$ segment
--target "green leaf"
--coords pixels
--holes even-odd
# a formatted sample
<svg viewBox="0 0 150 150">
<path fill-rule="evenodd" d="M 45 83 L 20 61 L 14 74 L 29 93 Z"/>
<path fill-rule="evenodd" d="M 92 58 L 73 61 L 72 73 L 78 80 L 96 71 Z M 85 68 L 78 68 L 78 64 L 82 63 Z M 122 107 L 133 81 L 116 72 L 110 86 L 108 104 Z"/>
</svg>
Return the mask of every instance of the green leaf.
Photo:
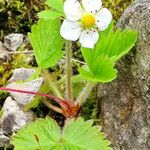
<svg viewBox="0 0 150 150">
<path fill-rule="evenodd" d="M 93 122 L 92 120 L 86 121 L 85 121 L 81 118 L 76 119 L 72 119 L 66 123 L 66 124 L 62 131 L 61 130 L 54 120 L 49 118 L 45 118 L 47 119 L 39 119 L 35 122 L 28 125 L 20 130 L 16 135 L 12 137 L 12 141 L 15 147 L 15 150 L 24 150 L 28 149 L 29 150 L 111 150 L 110 146 L 110 142 L 106 140 L 104 134 L 101 132 L 99 130 L 96 126 L 92 126 Z"/>
<path fill-rule="evenodd" d="M 80 75 L 87 80 L 91 81 L 92 82 L 109 82 L 116 78 L 117 70 L 113 68 L 114 66 L 114 65 L 113 61 L 106 56 L 101 56 L 97 58 L 93 61 L 92 59 L 90 63 L 88 59 L 88 64 L 90 64 L 87 69 L 84 67 L 79 69 Z M 91 55 L 89 55 L 89 59 L 91 59 Z"/>
<path fill-rule="evenodd" d="M 68 148 L 68 150 L 75 150 L 73 149 L 82 150 L 110 150 L 111 148 L 109 146 L 110 142 L 106 140 L 105 140 L 103 135 L 96 126 L 92 126 L 93 122 L 94 121 L 88 120 L 89 121 L 85 121 L 81 118 L 79 118 L 76 120 L 72 119 L 69 123 L 67 123 L 64 129 L 62 135 L 62 139 L 63 137 L 65 144 L 66 142 L 66 148 Z"/>
<path fill-rule="evenodd" d="M 81 84 L 86 82 L 86 80 L 81 77 L 80 74 L 79 74 L 72 76 L 72 82 L 75 83 L 80 83 Z"/>
<path fill-rule="evenodd" d="M 92 49 L 82 48 L 82 53 L 87 66 L 86 69 L 84 67 L 79 69 L 80 75 L 84 78 L 90 81 L 95 82 L 109 82 L 115 79 L 117 71 L 114 68 L 116 61 L 117 61 L 124 55 L 129 52 L 130 49 L 134 46 L 136 41 L 137 41 L 137 37 L 138 35 L 136 31 L 130 30 L 125 30 L 121 31 L 121 30 L 114 31 L 113 29 L 113 25 L 111 24 L 109 28 L 102 32 L 100 32 L 99 40 L 94 49 Z"/>
<path fill-rule="evenodd" d="M 64 43 L 64 41 L 60 35 L 59 30 L 60 32 L 60 21 L 56 19 L 57 20 L 46 20 L 40 19 L 42 20 L 39 20 L 38 24 L 32 26 L 32 31 L 29 35 L 30 40 L 33 47 L 34 53 L 38 64 L 40 68 L 48 68 L 53 66 L 57 64 L 57 63 L 63 55 L 64 54 L 62 50 Z"/>
<path fill-rule="evenodd" d="M 47 2 L 46 2 L 48 5 L 50 7 L 57 10 L 58 11 L 64 13 L 63 8 L 63 4 L 64 6 L 63 1 L 64 0 L 47 0 Z"/>
<path fill-rule="evenodd" d="M 62 13 L 52 9 L 48 10 L 45 10 L 38 13 L 38 17 L 41 18 L 45 19 L 46 20 L 50 20 L 48 19 L 52 20 L 56 19 L 64 15 Z"/>
<path fill-rule="evenodd" d="M 98 42 L 93 50 L 94 52 L 95 57 L 96 57 L 100 56 L 105 55 L 111 58 L 115 61 L 117 61 L 123 56 L 128 53 L 135 44 L 137 40 L 138 34 L 136 31 L 132 30 L 121 30 L 119 29 L 115 31 L 113 30 L 113 26 L 111 25 L 108 29 L 102 32 L 100 32 L 100 37 Z M 88 49 L 84 48 L 82 49 L 86 49 L 86 50 Z"/>
<path fill-rule="evenodd" d="M 15 150 L 49 150 L 58 143 L 55 142 L 60 140 L 60 130 L 57 124 L 53 119 L 47 118 L 45 119 L 39 119 L 34 123 L 32 123 L 23 128 L 14 136 L 12 140 L 14 145 L 15 145 Z M 36 139 L 37 136 L 39 141 L 39 143 Z"/>
<path fill-rule="evenodd" d="M 82 49 L 82 53 L 84 57 L 85 61 L 87 65 L 85 68 L 85 66 L 79 69 L 80 75 L 87 80 L 91 81 L 92 82 L 109 82 L 116 78 L 117 70 L 113 68 L 115 64 L 112 59 L 107 56 L 102 55 L 100 56 L 95 55 L 95 51 L 90 49 Z"/>
</svg>

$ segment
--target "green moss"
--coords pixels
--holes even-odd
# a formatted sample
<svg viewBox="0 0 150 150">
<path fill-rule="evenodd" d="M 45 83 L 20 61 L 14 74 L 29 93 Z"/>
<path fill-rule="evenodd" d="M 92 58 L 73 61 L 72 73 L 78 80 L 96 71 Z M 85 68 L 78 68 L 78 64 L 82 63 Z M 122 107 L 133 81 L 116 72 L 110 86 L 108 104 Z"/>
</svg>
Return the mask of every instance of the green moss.
<svg viewBox="0 0 150 150">
<path fill-rule="evenodd" d="M 104 4 L 104 6 L 110 9 L 113 15 L 113 18 L 117 21 L 120 17 L 125 9 L 134 1 L 132 0 L 105 0 L 103 4 Z"/>
<path fill-rule="evenodd" d="M 14 69 L 23 67 L 27 68 L 31 68 L 31 64 L 30 66 L 28 60 L 27 62 L 27 57 L 29 57 L 25 54 L 16 54 L 12 55 L 12 61 L 10 62 L 5 62 L 0 65 L 0 86 L 5 86 L 8 80 L 11 76 L 13 72 Z"/>
<path fill-rule="evenodd" d="M 16 32 L 22 33 L 26 33 L 30 31 L 31 26 L 37 19 L 37 12 L 38 12 L 44 9 L 45 5 L 43 1 L 43 0 L 8 0 L 3 0 L 1 3 L 1 0 L 0 1 L 0 28 L 2 33 L 2 30 L 4 34 L 1 33 L 1 37 L 9 33 Z"/>
</svg>

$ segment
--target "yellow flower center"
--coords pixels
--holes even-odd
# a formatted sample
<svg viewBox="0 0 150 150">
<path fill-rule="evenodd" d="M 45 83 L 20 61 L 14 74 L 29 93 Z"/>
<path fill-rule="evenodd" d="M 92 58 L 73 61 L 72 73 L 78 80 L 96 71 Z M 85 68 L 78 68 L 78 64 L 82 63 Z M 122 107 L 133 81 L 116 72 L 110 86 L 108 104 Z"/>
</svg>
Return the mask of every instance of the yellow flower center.
<svg viewBox="0 0 150 150">
<path fill-rule="evenodd" d="M 82 23 L 84 27 L 89 28 L 95 25 L 95 17 L 91 14 L 85 14 L 82 19 Z"/>
</svg>

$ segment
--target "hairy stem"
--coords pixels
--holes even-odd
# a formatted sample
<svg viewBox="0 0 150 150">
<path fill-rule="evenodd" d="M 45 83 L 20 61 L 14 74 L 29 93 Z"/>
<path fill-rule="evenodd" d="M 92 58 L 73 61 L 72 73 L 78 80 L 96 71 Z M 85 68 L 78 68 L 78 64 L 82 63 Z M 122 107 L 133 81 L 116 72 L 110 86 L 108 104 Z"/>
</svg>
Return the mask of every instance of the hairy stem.
<svg viewBox="0 0 150 150">
<path fill-rule="evenodd" d="M 73 96 L 72 83 L 72 60 L 71 62 L 72 54 L 72 43 L 70 41 L 66 41 L 66 99 L 73 100 Z"/>
<path fill-rule="evenodd" d="M 84 88 L 82 90 L 80 94 L 77 98 L 76 102 L 80 104 L 80 105 L 84 103 L 87 99 L 88 97 L 89 99 L 89 94 L 90 96 L 91 92 L 96 85 L 96 83 L 94 83 L 88 82 Z"/>
<path fill-rule="evenodd" d="M 48 81 L 48 84 L 51 88 L 55 95 L 56 94 L 59 98 L 63 99 L 63 97 L 58 89 L 58 88 L 55 83 L 54 83 L 50 74 L 48 71 L 49 70 L 43 70 L 42 73 L 43 71 L 43 75 L 46 80 L 47 83 Z"/>
</svg>

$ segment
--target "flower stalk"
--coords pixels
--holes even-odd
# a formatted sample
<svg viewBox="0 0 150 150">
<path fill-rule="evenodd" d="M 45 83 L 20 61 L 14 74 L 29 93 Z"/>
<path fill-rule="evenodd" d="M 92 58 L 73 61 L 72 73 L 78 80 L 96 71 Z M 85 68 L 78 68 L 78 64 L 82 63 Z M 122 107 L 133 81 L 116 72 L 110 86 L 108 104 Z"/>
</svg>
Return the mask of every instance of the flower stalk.
<svg viewBox="0 0 150 150">
<path fill-rule="evenodd" d="M 37 92 L 29 91 L 14 89 L 10 88 L 0 87 L 0 90 L 5 91 L 15 92 L 27 94 L 37 95 L 43 97 L 43 103 L 50 108 L 55 111 L 62 114 L 67 118 L 71 118 L 79 116 L 80 112 L 81 108 L 80 110 L 80 105 L 74 102 L 75 101 L 61 99 L 53 95 L 46 94 Z M 45 99 L 44 98 L 49 98 L 53 100 L 59 104 L 61 108 L 55 106 L 50 103 Z"/>
<path fill-rule="evenodd" d="M 73 96 L 72 83 L 72 60 L 71 62 L 72 54 L 72 42 L 70 41 L 66 41 L 66 48 L 65 46 L 66 50 L 66 99 L 73 101 L 71 100 L 73 100 Z"/>
<path fill-rule="evenodd" d="M 5 91 L 7 91 L 14 92 L 27 94 L 36 95 L 40 96 L 44 98 L 44 97 L 49 98 L 53 100 L 59 104 L 60 105 L 67 107 L 68 105 L 64 100 L 57 97 L 56 96 L 42 93 L 35 92 L 29 91 L 27 91 L 15 89 L 10 88 L 0 87 L 0 90 Z M 62 109 L 59 108 L 54 106 L 51 104 L 45 99 L 43 99 L 44 104 L 48 106 L 50 108 L 59 113 L 63 113 Z"/>
</svg>

